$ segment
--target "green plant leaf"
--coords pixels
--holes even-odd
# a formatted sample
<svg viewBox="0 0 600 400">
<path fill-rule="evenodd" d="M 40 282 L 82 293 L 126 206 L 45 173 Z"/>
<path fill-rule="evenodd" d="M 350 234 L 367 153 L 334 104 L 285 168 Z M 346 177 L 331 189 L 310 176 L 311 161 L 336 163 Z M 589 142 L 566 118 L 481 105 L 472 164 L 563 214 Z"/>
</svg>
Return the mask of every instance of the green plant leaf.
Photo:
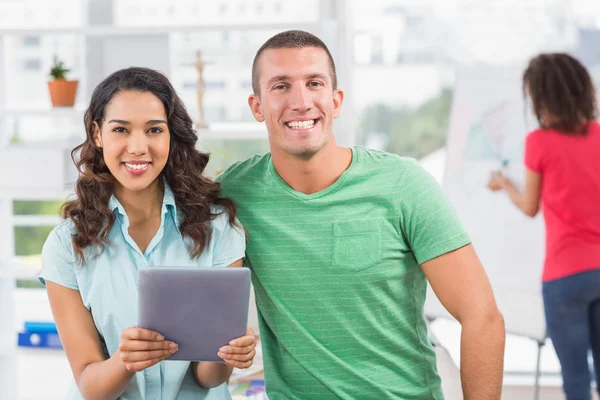
<svg viewBox="0 0 600 400">
<path fill-rule="evenodd" d="M 59 60 L 57 56 L 53 56 L 53 64 L 50 71 L 49 75 L 53 77 L 56 80 L 65 79 L 67 73 L 70 72 L 70 69 L 66 67 L 63 61 Z"/>
</svg>

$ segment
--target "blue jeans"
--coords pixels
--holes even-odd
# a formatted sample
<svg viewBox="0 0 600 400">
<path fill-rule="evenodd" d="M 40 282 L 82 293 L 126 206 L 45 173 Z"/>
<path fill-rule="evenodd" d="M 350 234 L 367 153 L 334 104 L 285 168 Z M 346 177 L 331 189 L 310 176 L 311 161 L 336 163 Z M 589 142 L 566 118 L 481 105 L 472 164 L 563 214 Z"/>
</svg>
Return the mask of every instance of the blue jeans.
<svg viewBox="0 0 600 400">
<path fill-rule="evenodd" d="M 596 382 L 600 385 L 600 269 L 588 271 L 552 281 L 543 283 L 542 291 L 547 324 L 548 334 L 551 339 L 560 362 L 563 381 L 563 387 L 567 400 L 591 400 L 590 388 L 591 376 L 588 360 L 588 354 L 591 349 L 594 362 L 595 378 Z"/>
</svg>

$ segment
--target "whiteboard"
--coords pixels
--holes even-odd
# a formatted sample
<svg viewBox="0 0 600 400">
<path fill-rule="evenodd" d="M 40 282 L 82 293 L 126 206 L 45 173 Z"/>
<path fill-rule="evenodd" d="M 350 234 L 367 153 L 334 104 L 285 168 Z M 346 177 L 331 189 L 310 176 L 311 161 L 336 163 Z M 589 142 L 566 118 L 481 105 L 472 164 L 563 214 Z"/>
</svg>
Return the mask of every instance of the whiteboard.
<svg viewBox="0 0 600 400">
<path fill-rule="evenodd" d="M 546 336 L 541 289 L 541 277 L 544 255 L 544 227 L 541 213 L 533 219 L 528 217 L 513 205 L 505 192 L 491 192 L 486 186 L 491 172 L 500 169 L 522 189 L 525 171 L 523 164 L 524 141 L 527 133 L 537 127 L 537 123 L 525 106 L 521 88 L 522 68 L 479 67 L 459 69 L 454 94 L 446 152 L 446 162 L 442 185 L 454 206 L 467 232 L 492 284 L 498 305 L 505 319 L 507 331 L 542 341 Z M 425 309 L 427 317 L 450 317 L 429 288 Z"/>
</svg>

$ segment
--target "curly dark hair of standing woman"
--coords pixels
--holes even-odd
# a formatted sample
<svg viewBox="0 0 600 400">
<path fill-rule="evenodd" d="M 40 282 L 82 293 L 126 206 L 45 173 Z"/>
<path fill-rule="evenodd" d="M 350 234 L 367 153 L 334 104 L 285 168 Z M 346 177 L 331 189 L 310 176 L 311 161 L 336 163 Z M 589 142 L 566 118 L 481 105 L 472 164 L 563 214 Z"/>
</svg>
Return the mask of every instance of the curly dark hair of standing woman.
<svg viewBox="0 0 600 400">
<path fill-rule="evenodd" d="M 72 158 L 80 174 L 75 185 L 76 197 L 64 204 L 61 210 L 61 217 L 72 219 L 77 231 L 73 238 L 73 244 L 78 259 L 85 262 L 84 249 L 92 244 L 103 250 L 105 245 L 109 244 L 107 237 L 115 221 L 115 216 L 108 206 L 116 181 L 104 162 L 102 151 L 94 142 L 94 123 L 102 127 L 106 107 L 114 96 L 123 91 L 150 92 L 163 102 L 170 134 L 170 150 L 167 163 L 159 177 L 164 177 L 172 190 L 180 217 L 180 230 L 183 236 L 191 238 L 194 244 L 190 249 L 190 255 L 194 258 L 198 257 L 210 241 L 211 231 L 208 222 L 216 216 L 211 210 L 211 205 L 219 205 L 228 213 L 230 225 L 235 226 L 236 207 L 232 200 L 220 197 L 220 184 L 204 176 L 203 172 L 209 160 L 209 154 L 198 151 L 195 147 L 198 137 L 193 127 L 193 123 L 183 103 L 166 77 L 162 74 L 151 69 L 134 67 L 114 72 L 97 86 L 92 95 L 90 104 L 85 113 L 84 120 L 87 139 L 72 151 Z"/>
<path fill-rule="evenodd" d="M 533 111 L 541 127 L 556 130 L 566 134 L 577 135 L 586 134 L 589 123 L 597 118 L 596 98 L 594 85 L 586 68 L 576 58 L 564 53 L 551 53 L 549 54 L 540 54 L 531 60 L 523 75 L 523 93 L 525 98 L 530 97 L 533 105 Z"/>
</svg>

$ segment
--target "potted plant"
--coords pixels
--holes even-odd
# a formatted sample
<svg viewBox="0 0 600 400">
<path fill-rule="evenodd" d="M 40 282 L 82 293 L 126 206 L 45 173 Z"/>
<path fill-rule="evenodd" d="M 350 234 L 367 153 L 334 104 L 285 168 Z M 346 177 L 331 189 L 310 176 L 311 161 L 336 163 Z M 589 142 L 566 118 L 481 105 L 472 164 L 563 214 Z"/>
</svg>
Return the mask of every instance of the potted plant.
<svg viewBox="0 0 600 400">
<path fill-rule="evenodd" d="M 60 60 L 54 55 L 52 67 L 49 74 L 53 79 L 48 82 L 49 91 L 53 107 L 72 107 L 75 103 L 78 84 L 78 80 L 67 80 L 65 75 L 70 71 L 61 60 Z"/>
</svg>

